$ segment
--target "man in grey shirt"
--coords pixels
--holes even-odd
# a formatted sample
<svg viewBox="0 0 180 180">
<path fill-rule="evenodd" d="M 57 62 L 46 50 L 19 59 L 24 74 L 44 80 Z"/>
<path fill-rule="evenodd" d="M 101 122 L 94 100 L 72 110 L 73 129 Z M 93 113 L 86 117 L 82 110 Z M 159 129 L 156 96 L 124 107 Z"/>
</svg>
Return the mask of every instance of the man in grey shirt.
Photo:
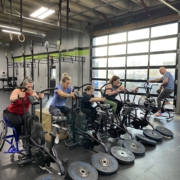
<svg viewBox="0 0 180 180">
<path fill-rule="evenodd" d="M 156 80 L 148 80 L 148 82 L 162 82 L 162 83 L 159 90 L 157 90 L 157 92 L 159 95 L 157 99 L 158 109 L 158 111 L 153 115 L 158 116 L 162 116 L 161 109 L 161 103 L 162 99 L 166 98 L 168 94 L 171 94 L 174 90 L 174 80 L 172 74 L 170 72 L 166 71 L 165 67 L 160 67 L 159 71 L 163 76 L 163 77 L 155 79 Z"/>
</svg>

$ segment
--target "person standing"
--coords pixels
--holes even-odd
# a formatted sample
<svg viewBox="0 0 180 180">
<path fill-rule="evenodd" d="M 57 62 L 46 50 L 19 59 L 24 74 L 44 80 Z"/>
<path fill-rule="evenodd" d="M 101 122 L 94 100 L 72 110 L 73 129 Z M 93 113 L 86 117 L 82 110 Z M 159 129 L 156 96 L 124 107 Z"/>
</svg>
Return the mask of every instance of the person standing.
<svg viewBox="0 0 180 180">
<path fill-rule="evenodd" d="M 165 67 L 160 67 L 159 71 L 163 76 L 159 78 L 152 80 L 148 80 L 148 82 L 162 82 L 161 86 L 160 84 L 160 89 L 157 90 L 158 96 L 157 100 L 158 110 L 154 115 L 157 116 L 162 116 L 161 107 L 161 103 L 162 99 L 166 98 L 167 96 L 167 95 L 171 94 L 174 90 L 174 81 L 173 77 L 171 73 L 167 71 Z M 166 103 L 168 103 L 167 101 Z"/>
</svg>

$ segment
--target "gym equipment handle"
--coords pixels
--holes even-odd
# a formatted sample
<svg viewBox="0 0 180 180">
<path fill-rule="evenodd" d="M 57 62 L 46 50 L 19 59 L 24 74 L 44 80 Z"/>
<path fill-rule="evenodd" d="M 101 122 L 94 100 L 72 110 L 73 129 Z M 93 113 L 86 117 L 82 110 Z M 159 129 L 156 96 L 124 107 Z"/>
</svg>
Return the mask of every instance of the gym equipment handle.
<svg viewBox="0 0 180 180">
<path fill-rule="evenodd" d="M 50 88 L 43 90 L 39 93 L 44 93 L 42 92 L 53 90 L 57 90 L 59 88 Z"/>
<path fill-rule="evenodd" d="M 93 85 L 89 83 L 85 83 L 87 84 L 83 84 L 82 86 L 74 86 L 73 91 L 76 89 L 81 90 L 79 89 L 85 86 L 91 85 Z"/>
<path fill-rule="evenodd" d="M 17 86 L 16 89 L 23 89 L 23 91 L 24 93 L 27 89 L 27 87 L 21 86 Z"/>
</svg>

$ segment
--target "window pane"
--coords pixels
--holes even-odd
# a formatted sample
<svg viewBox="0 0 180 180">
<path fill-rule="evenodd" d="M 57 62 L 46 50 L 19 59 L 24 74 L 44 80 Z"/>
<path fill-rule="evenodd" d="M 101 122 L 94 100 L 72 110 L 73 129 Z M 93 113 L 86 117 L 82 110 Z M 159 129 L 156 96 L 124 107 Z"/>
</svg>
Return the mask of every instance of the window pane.
<svg viewBox="0 0 180 180">
<path fill-rule="evenodd" d="M 142 69 L 144 70 L 140 69 L 134 69 L 130 70 L 127 70 L 127 79 L 135 79 L 146 80 L 147 78 L 147 69 Z"/>
<path fill-rule="evenodd" d="M 159 69 L 150 69 L 149 72 L 149 79 L 151 80 L 159 78 L 163 76 L 163 75 L 159 73 Z M 166 67 L 166 70 L 172 74 L 173 78 L 175 78 L 175 69 L 167 69 Z"/>
<path fill-rule="evenodd" d="M 97 48 L 93 48 L 92 51 L 92 56 L 94 57 L 103 56 L 107 56 L 107 47 L 101 47 Z"/>
<path fill-rule="evenodd" d="M 100 58 L 96 59 L 92 59 L 92 67 L 106 67 L 107 65 L 107 58 Z"/>
<path fill-rule="evenodd" d="M 149 38 L 149 28 L 144 29 L 136 30 L 128 32 L 128 41 L 133 40 L 137 40 L 142 39 Z"/>
<path fill-rule="evenodd" d="M 92 80 L 92 86 L 96 89 L 100 89 L 105 83 L 106 85 L 106 81 L 94 80 Z"/>
<path fill-rule="evenodd" d="M 97 97 L 101 97 L 101 93 L 98 91 L 94 91 L 94 96 Z"/>
<path fill-rule="evenodd" d="M 151 52 L 160 51 L 172 50 L 176 50 L 177 46 L 177 38 L 168 38 L 170 39 L 156 40 L 151 41 L 151 47 L 150 45 L 151 49 Z"/>
<path fill-rule="evenodd" d="M 113 43 L 124 42 L 126 41 L 126 32 L 122 33 L 114 34 L 113 35 L 109 35 L 109 44 Z"/>
<path fill-rule="evenodd" d="M 145 42 L 133 43 L 128 44 L 128 54 L 135 53 L 139 53 L 148 52 L 148 41 Z"/>
<path fill-rule="evenodd" d="M 154 65 L 152 66 L 159 65 L 157 66 L 162 65 L 175 65 L 176 63 L 176 53 L 169 53 L 167 54 L 160 54 L 150 55 L 150 64 L 151 66 Z"/>
<path fill-rule="evenodd" d="M 125 54 L 126 52 L 126 45 L 124 44 L 122 45 L 109 46 L 109 50 L 108 54 L 111 55 L 116 55 Z"/>
<path fill-rule="evenodd" d="M 106 78 L 106 70 L 92 70 L 92 78 Z"/>
<path fill-rule="evenodd" d="M 128 56 L 127 59 L 127 66 L 147 66 L 148 64 L 148 55 L 140 55 L 138 56 Z"/>
<path fill-rule="evenodd" d="M 174 24 L 160 25 L 162 26 L 152 27 L 151 30 L 151 37 L 157 37 L 170 35 L 177 34 L 178 32 L 178 23 L 172 23 Z"/>
<path fill-rule="evenodd" d="M 159 90 L 162 83 L 149 83 L 149 84 L 152 88 L 150 92 L 150 94 L 156 94 L 157 96 L 157 90 Z M 174 96 L 174 92 L 170 94 L 170 96 Z M 157 99 L 156 97 L 155 99 Z M 156 101 L 157 103 L 157 100 Z"/>
<path fill-rule="evenodd" d="M 93 46 L 95 46 L 107 44 L 107 36 L 101 36 L 103 37 L 99 37 L 93 38 Z"/>
<path fill-rule="evenodd" d="M 115 75 L 120 77 L 120 79 L 124 79 L 125 77 L 125 70 L 108 70 L 108 79 L 109 79 L 114 75 Z"/>
<path fill-rule="evenodd" d="M 125 57 L 117 57 L 113 58 L 108 58 L 108 67 L 124 67 L 125 65 Z"/>
</svg>

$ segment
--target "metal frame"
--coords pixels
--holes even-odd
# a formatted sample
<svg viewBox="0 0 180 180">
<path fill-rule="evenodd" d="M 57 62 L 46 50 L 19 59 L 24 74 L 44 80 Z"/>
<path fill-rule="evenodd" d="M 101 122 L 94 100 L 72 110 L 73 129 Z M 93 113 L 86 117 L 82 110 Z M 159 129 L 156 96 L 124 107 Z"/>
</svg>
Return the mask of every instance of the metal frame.
<svg viewBox="0 0 180 180">
<path fill-rule="evenodd" d="M 158 25 L 155 25 L 151 26 L 139 28 L 136 28 L 136 30 L 141 29 L 148 28 L 150 29 L 149 36 L 149 38 L 131 41 L 128 41 L 128 32 L 134 30 L 135 30 L 135 29 L 124 31 L 122 32 L 126 32 L 126 42 L 116 43 L 109 44 L 109 42 L 108 42 L 105 45 L 91 46 L 90 71 L 90 75 L 91 81 L 93 80 L 106 81 L 107 83 L 108 77 L 108 70 L 112 69 L 115 70 L 125 70 L 125 79 L 121 79 L 124 83 L 125 87 L 127 81 L 130 82 L 145 82 L 148 80 L 143 80 L 127 79 L 127 70 L 134 69 L 147 69 L 147 79 L 149 79 L 149 73 L 150 69 L 157 69 L 160 67 L 158 66 L 150 66 L 150 55 L 155 54 L 178 53 L 177 52 L 177 50 L 162 51 L 154 52 L 150 52 L 150 44 L 152 40 L 158 40 L 172 38 L 177 38 L 177 34 L 173 35 L 163 36 L 159 37 L 151 38 L 151 28 L 154 27 L 158 26 Z M 131 43 L 140 42 L 146 42 L 144 41 L 148 41 L 149 44 L 149 48 L 147 53 L 143 53 L 127 54 L 127 45 Z M 127 68 L 127 56 L 137 56 L 140 55 L 148 55 L 148 67 L 146 66 L 139 66 L 133 67 L 135 66 L 128 66 Z M 108 47 L 111 46 L 115 45 L 119 45 L 122 44 L 126 44 L 126 54 L 118 55 L 108 56 Z M 115 67 L 117 66 L 112 67 L 108 67 L 108 58 L 112 58 L 110 57 L 125 57 L 125 67 Z M 107 56 L 104 56 L 92 57 L 92 48 L 97 48 L 100 47 L 107 47 Z M 99 58 L 107 58 L 107 63 L 106 67 L 92 67 L 92 61 L 93 59 L 97 59 Z M 92 78 L 92 71 L 95 70 L 106 70 L 106 78 Z M 164 66 L 168 69 L 172 68 L 175 69 L 178 61 L 178 56 L 177 54 L 176 64 L 174 65 Z M 159 25 L 172 24 L 170 23 L 175 23 L 178 21 L 172 21 L 174 22 L 159 24 Z M 111 34 L 107 34 L 107 36 L 108 40 L 109 41 L 109 35 L 113 35 Z M 180 24 L 178 30 L 180 37 Z M 175 71 L 175 78 L 176 80 L 177 72 L 177 71 Z M 177 92 L 177 91 L 175 89 L 174 94 L 175 97 Z M 179 46 L 177 44 L 177 49 L 179 49 Z M 91 39 L 91 45 L 92 43 L 93 39 Z M 156 97 L 158 95 L 151 95 Z M 118 32 L 114 33 L 113 34 L 117 34 Z M 139 95 L 137 94 L 141 95 L 141 93 L 136 94 Z M 102 35 L 102 36 L 106 36 L 106 35 Z M 100 36 L 96 36 L 96 37 L 100 37 Z M 176 104 L 175 102 L 174 100 L 174 104 Z"/>
</svg>

